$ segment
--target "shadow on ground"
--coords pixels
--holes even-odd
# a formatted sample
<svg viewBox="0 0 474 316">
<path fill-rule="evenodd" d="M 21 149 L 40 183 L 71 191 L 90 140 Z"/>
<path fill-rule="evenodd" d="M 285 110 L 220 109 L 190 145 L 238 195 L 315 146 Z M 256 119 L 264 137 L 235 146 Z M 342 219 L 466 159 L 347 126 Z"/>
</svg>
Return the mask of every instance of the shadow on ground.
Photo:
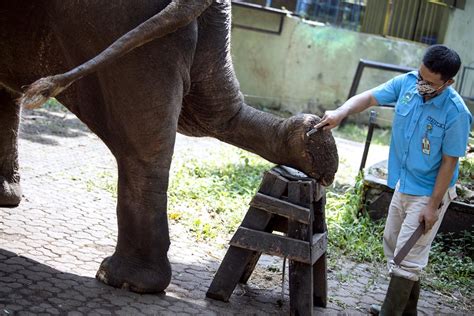
<svg viewBox="0 0 474 316">
<path fill-rule="evenodd" d="M 213 315 L 228 304 L 207 299 L 200 301 L 200 306 L 187 299 L 182 299 L 175 292 L 172 296 L 166 293 L 141 295 L 124 290 L 116 289 L 101 283 L 94 278 L 67 273 L 57 270 L 33 260 L 0 248 L 0 315 L 7 315 L 27 313 L 64 314 L 75 312 L 86 314 L 92 313 L 103 314 L 121 314 L 125 315 L 140 314 L 186 313 L 193 314 L 199 311 L 204 314 L 208 311 Z M 200 270 L 203 268 L 186 265 L 186 269 Z M 177 287 L 172 284 L 170 288 Z M 202 285 L 204 290 L 207 286 Z"/>
<path fill-rule="evenodd" d="M 20 138 L 41 144 L 58 146 L 59 142 L 54 139 L 54 137 L 77 137 L 84 136 L 91 133 L 90 131 L 79 119 L 69 112 L 50 111 L 43 109 L 33 111 L 27 110 L 22 110 L 22 121 L 20 125 Z"/>
</svg>

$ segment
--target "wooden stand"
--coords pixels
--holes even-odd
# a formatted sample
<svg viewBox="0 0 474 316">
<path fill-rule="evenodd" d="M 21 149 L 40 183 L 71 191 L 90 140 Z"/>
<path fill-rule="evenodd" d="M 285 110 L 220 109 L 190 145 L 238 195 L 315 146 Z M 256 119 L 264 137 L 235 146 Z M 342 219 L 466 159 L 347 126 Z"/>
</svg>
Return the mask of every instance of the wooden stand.
<svg viewBox="0 0 474 316">
<path fill-rule="evenodd" d="M 224 301 L 228 301 L 237 284 L 247 282 L 256 265 L 259 258 L 262 253 L 284 257 L 288 257 L 290 261 L 289 270 L 290 314 L 295 315 L 312 315 L 313 306 L 327 307 L 327 263 L 326 259 L 327 239 L 327 228 L 325 222 L 325 196 L 323 188 L 315 180 L 296 170 L 288 167 L 278 166 L 265 173 L 264 177 L 258 192 L 250 203 L 250 207 L 243 221 L 230 242 L 230 246 L 218 270 L 206 295 L 211 298 Z M 283 232 L 286 236 L 272 234 L 273 230 Z"/>
</svg>

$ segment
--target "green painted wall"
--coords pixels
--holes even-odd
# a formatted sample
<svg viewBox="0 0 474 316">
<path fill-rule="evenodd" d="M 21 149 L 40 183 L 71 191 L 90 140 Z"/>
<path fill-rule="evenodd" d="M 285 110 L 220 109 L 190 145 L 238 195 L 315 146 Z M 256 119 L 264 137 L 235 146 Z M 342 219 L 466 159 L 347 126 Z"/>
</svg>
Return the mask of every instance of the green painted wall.
<svg viewBox="0 0 474 316">
<path fill-rule="evenodd" d="M 418 66 L 426 46 L 422 44 L 385 38 L 380 36 L 355 32 L 314 23 L 309 23 L 290 16 L 283 16 L 284 20 L 283 28 L 280 35 L 261 32 L 245 29 L 235 26 L 244 23 L 248 27 L 250 22 L 254 28 L 277 30 L 280 22 L 280 16 L 273 14 L 271 18 L 275 25 L 269 26 L 268 13 L 233 5 L 232 53 L 235 69 L 247 102 L 255 106 L 261 106 L 288 111 L 292 113 L 305 112 L 320 114 L 327 110 L 341 105 L 346 99 L 360 58 L 414 67 Z M 372 69 L 364 71 L 359 91 L 366 90 L 384 82 L 397 74 Z"/>
</svg>

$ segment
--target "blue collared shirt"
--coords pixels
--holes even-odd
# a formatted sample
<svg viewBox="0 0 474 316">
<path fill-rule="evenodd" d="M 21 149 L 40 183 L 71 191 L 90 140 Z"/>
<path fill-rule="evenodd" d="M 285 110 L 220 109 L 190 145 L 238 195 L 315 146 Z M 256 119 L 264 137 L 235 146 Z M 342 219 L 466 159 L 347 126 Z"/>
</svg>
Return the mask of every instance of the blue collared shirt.
<svg viewBox="0 0 474 316">
<path fill-rule="evenodd" d="M 419 71 L 414 71 L 396 77 L 372 90 L 372 94 L 379 104 L 390 104 L 395 103 L 395 108 L 392 129 L 392 135 L 389 154 L 388 171 L 388 186 L 394 188 L 400 180 L 400 192 L 413 195 L 431 196 L 442 160 L 443 155 L 455 157 L 461 157 L 465 155 L 472 118 L 471 114 L 460 96 L 452 87 L 448 87 L 439 95 L 425 102 L 418 92 L 416 86 Z M 449 186 L 453 186 L 457 180 L 459 169 L 458 163 Z M 425 152 L 423 152 L 423 139 L 428 139 L 429 150 L 428 152 L 425 141 Z"/>
</svg>

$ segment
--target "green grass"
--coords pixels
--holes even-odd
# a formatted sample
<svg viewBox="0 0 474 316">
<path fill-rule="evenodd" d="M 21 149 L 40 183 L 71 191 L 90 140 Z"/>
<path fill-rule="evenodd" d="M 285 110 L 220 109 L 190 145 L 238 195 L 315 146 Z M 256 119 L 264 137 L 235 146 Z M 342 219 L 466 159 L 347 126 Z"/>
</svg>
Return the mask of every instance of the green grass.
<svg viewBox="0 0 474 316">
<path fill-rule="evenodd" d="M 247 210 L 249 201 L 256 192 L 264 171 L 271 168 L 271 164 L 256 156 L 238 149 L 221 152 L 225 159 L 205 160 L 188 159 L 173 165 L 170 187 L 168 191 L 169 211 L 170 220 L 184 221 L 198 240 L 211 240 L 220 235 L 225 238 L 234 231 L 241 221 Z M 233 156 L 233 162 L 229 163 L 229 156 Z"/>
<path fill-rule="evenodd" d="M 464 288 L 471 297 L 474 284 L 473 280 L 474 276 L 474 234 L 470 231 L 465 231 L 464 233 L 455 235 L 453 234 L 438 234 L 433 245 L 428 266 L 427 267 L 427 272 L 430 276 L 428 285 L 435 289 L 441 289 L 445 292 L 463 291 Z"/>
<path fill-rule="evenodd" d="M 54 98 L 51 98 L 41 107 L 47 110 L 59 112 L 67 112 L 67 109 L 58 101 Z"/>
<path fill-rule="evenodd" d="M 329 234 L 329 243 L 330 251 L 347 256 L 358 262 L 381 262 L 384 258 L 381 237 L 383 233 L 383 222 L 373 222 L 366 213 L 361 212 L 364 190 L 362 183 L 362 177 L 359 175 L 355 186 L 342 193 L 332 190 L 327 191 L 326 214 Z"/>
</svg>

